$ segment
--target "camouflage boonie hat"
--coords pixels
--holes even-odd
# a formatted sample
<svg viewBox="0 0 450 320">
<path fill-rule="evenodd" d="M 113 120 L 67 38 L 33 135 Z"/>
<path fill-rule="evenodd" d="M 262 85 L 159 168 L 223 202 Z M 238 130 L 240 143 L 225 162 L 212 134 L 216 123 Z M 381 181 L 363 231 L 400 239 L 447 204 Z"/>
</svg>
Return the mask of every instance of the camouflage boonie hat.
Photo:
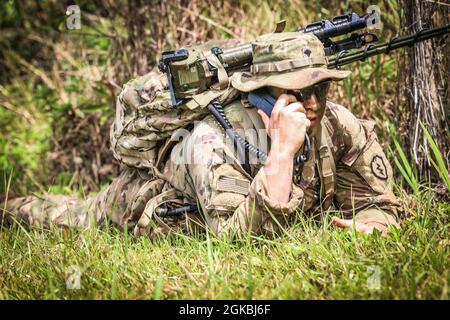
<svg viewBox="0 0 450 320">
<path fill-rule="evenodd" d="M 258 38 L 252 43 L 253 53 L 253 64 L 249 72 L 236 72 L 232 77 L 232 86 L 241 91 L 248 92 L 266 86 L 272 86 L 290 90 L 305 88 L 327 79 L 336 80 L 340 80 L 347 77 L 352 73 L 349 71 L 341 71 L 327 68 L 327 61 L 322 43 L 315 35 L 297 32 L 284 32 L 282 33 L 273 33 L 264 35 Z"/>
</svg>

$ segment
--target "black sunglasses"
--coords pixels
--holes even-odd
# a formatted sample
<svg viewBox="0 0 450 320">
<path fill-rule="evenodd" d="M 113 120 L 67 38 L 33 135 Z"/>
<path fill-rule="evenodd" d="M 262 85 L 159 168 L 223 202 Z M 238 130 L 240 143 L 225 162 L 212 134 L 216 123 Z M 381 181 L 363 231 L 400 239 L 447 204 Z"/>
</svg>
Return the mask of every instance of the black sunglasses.
<svg viewBox="0 0 450 320">
<path fill-rule="evenodd" d="M 302 102 L 307 100 L 311 98 L 312 94 L 315 94 L 316 98 L 320 100 L 321 100 L 326 97 L 327 94 L 330 86 L 331 81 L 329 80 L 325 80 L 327 81 L 323 81 L 316 84 L 303 89 L 296 90 L 292 90 L 288 91 L 289 94 L 293 94 L 297 99 L 298 101 Z"/>
</svg>

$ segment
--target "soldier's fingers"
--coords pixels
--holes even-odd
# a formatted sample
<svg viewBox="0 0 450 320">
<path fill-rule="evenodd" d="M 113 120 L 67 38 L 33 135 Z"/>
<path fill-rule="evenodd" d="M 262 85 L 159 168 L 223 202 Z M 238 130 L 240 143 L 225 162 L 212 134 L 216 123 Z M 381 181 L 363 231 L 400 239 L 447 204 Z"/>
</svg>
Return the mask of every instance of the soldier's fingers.
<svg viewBox="0 0 450 320">
<path fill-rule="evenodd" d="M 274 107 L 272 111 L 272 118 L 274 118 L 274 120 L 277 120 L 280 112 L 284 107 L 291 103 L 296 101 L 296 100 L 295 96 L 286 94 L 281 94 L 275 103 Z"/>
<path fill-rule="evenodd" d="M 359 232 L 366 234 L 372 234 L 374 229 L 374 226 L 365 224 L 366 223 L 361 223 L 357 222 L 356 225 L 356 230 Z"/>
<path fill-rule="evenodd" d="M 335 225 L 340 228 L 347 228 L 351 229 L 354 225 L 356 231 L 361 233 L 368 234 L 372 234 L 373 232 L 374 227 L 366 224 L 365 223 L 357 222 L 354 223 L 352 219 L 341 219 L 335 216 L 334 215 L 331 222 Z"/>
<path fill-rule="evenodd" d="M 269 129 L 270 119 L 267 114 L 263 111 L 261 110 L 256 111 L 258 112 L 258 113 L 261 117 L 265 127 L 266 130 L 269 134 Z"/>
<path fill-rule="evenodd" d="M 287 111 L 298 112 L 302 112 L 300 113 L 306 114 L 306 111 L 302 103 L 296 101 L 286 106 L 285 109 Z"/>
<path fill-rule="evenodd" d="M 336 226 L 340 228 L 349 228 L 353 226 L 353 220 L 351 219 L 342 219 L 335 216 L 333 216 L 331 222 Z"/>
<path fill-rule="evenodd" d="M 311 123 L 309 119 L 308 120 L 306 116 L 304 113 L 298 112 L 294 112 L 290 114 L 290 119 L 294 120 L 295 125 L 301 130 L 300 132 L 301 134 L 305 134 L 308 128 L 310 127 Z"/>
<path fill-rule="evenodd" d="M 291 94 L 285 94 L 287 95 L 289 100 L 288 99 L 288 103 L 292 103 L 297 102 L 297 100 L 296 96 L 295 96 Z"/>
<path fill-rule="evenodd" d="M 311 124 L 310 120 L 305 117 L 302 117 L 302 120 L 305 126 L 301 126 L 302 134 L 306 134 L 307 129 L 311 126 Z"/>
</svg>

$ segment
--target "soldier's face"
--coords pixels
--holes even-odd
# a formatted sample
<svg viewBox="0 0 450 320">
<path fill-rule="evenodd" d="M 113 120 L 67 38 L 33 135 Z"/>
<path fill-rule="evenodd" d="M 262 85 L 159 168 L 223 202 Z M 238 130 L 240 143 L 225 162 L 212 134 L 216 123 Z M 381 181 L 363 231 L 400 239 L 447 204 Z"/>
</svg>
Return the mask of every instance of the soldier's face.
<svg viewBox="0 0 450 320">
<path fill-rule="evenodd" d="M 305 114 L 310 121 L 311 125 L 309 132 L 313 135 L 317 134 L 320 128 L 320 124 L 322 119 L 324 115 L 327 97 L 327 94 L 330 83 L 329 82 L 317 84 L 314 91 L 312 87 L 305 90 L 289 90 L 273 87 L 268 88 L 271 95 L 275 97 L 279 97 L 282 93 L 290 94 L 294 95 L 302 104 L 305 110 Z"/>
<path fill-rule="evenodd" d="M 313 94 L 309 97 L 310 98 L 303 101 L 302 103 L 306 111 L 306 117 L 310 120 L 311 124 L 310 128 L 311 134 L 315 136 L 319 130 L 321 121 L 324 115 L 326 102 L 326 96 L 320 98 Z"/>
</svg>

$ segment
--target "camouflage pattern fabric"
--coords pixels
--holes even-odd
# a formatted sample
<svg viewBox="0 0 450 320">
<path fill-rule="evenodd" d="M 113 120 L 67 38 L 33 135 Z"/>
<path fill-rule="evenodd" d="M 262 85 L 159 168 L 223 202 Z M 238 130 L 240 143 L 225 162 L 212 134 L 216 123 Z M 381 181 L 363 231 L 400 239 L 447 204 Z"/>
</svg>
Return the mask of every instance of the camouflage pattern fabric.
<svg viewBox="0 0 450 320">
<path fill-rule="evenodd" d="M 28 226 L 33 226 L 49 228 L 52 224 L 63 227 L 85 229 L 93 227 L 103 227 L 108 223 L 123 230 L 125 229 L 133 231 L 135 236 L 146 235 L 153 238 L 172 232 L 192 233 L 203 231 L 205 225 L 199 214 L 194 213 L 179 217 L 158 218 L 155 222 L 151 220 L 152 215 L 148 211 L 149 204 L 155 204 L 155 199 L 160 201 L 156 204 L 183 204 L 182 198 L 175 194 L 168 198 L 166 197 L 173 189 L 162 179 L 151 179 L 149 175 L 142 171 L 135 169 L 126 169 L 104 190 L 84 200 L 75 197 L 59 195 L 31 196 L 12 199 L 1 205 L 0 209 L 2 225 L 7 226 L 18 223 Z"/>
<path fill-rule="evenodd" d="M 239 92 L 231 87 L 224 90 L 210 90 L 196 96 L 187 103 L 175 108 L 171 106 L 170 92 L 164 89 L 165 81 L 157 72 L 151 72 L 127 83 L 117 98 L 116 105 L 116 117 L 111 130 L 111 146 L 115 158 L 126 166 L 147 170 L 152 170 L 156 165 L 160 150 L 167 140 L 177 129 L 184 128 L 204 118 L 208 113 L 206 106 L 211 100 L 216 99 L 225 104 L 239 96 Z"/>
<path fill-rule="evenodd" d="M 343 212 L 345 218 L 353 218 L 357 221 L 386 227 L 391 224 L 399 227 L 397 220 L 402 210 L 398 201 L 391 190 L 392 169 L 377 139 L 371 123 L 359 120 L 343 106 L 328 102 L 322 124 L 322 132 L 327 139 L 322 144 L 331 143 L 330 148 L 336 168 L 333 189 L 327 192 L 324 183 L 324 169 L 320 162 L 322 146 L 314 140 L 311 157 L 304 166 L 300 185 L 293 183 L 290 201 L 286 204 L 276 203 L 267 197 L 267 183 L 261 164 L 252 165 L 253 176 L 249 176 L 243 169 L 236 157 L 232 154 L 229 143 L 224 142 L 223 131 L 211 117 L 206 118 L 200 125 L 196 126 L 187 139 L 175 146 L 172 152 L 172 159 L 167 162 L 164 173 L 174 187 L 186 194 L 189 199 L 198 199 L 208 224 L 217 235 L 228 234 L 244 235 L 248 233 L 260 234 L 278 232 L 301 216 L 329 209 L 332 203 Z M 227 115 L 234 127 L 245 130 L 252 129 L 264 130 L 262 124 L 258 129 L 249 117 L 249 112 L 256 112 L 253 108 L 245 109 L 246 102 L 237 101 L 225 108 Z M 326 195 L 331 192 L 332 201 L 327 204 L 323 201 Z M 185 159 L 186 165 L 173 163 L 181 157 Z"/>
<path fill-rule="evenodd" d="M 291 32 L 284 32 L 282 33 L 273 33 L 260 36 L 256 40 L 252 42 L 253 56 L 253 63 L 249 71 L 234 73 L 231 80 L 232 86 L 242 92 L 249 92 L 265 86 L 271 86 L 286 89 L 302 89 L 324 80 L 341 80 L 349 76 L 352 72 L 345 70 L 327 69 L 327 57 L 325 56 L 323 43 L 315 36 L 309 33 Z"/>
<path fill-rule="evenodd" d="M 88 228 L 93 225 L 101 226 L 105 223 L 105 219 L 109 218 L 113 224 L 120 226 L 124 226 L 135 216 L 137 211 L 141 213 L 147 202 L 152 196 L 158 194 L 162 188 L 162 183 L 152 185 L 144 195 L 138 191 L 149 181 L 140 176 L 139 171 L 129 169 L 122 172 L 107 188 L 96 195 L 84 200 L 72 197 L 59 195 L 31 196 L 11 200 L 7 202 L 6 216 L 5 222 L 10 224 L 14 220 L 27 224 L 47 227 L 52 223 L 63 226 L 72 227 Z"/>
</svg>

